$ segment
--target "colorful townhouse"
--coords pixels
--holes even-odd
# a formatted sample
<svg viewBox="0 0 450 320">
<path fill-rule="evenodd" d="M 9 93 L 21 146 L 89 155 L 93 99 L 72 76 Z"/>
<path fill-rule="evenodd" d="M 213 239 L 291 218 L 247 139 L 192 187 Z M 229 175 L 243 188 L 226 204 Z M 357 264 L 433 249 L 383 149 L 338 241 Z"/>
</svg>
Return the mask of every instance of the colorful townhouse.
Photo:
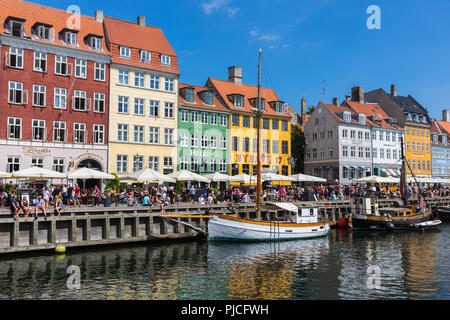
<svg viewBox="0 0 450 320">
<path fill-rule="evenodd" d="M 11 172 L 35 166 L 58 171 L 64 173 L 75 168 L 86 167 L 107 171 L 108 165 L 109 71 L 110 56 L 106 43 L 102 21 L 99 17 L 79 16 L 78 23 L 74 23 L 71 14 L 65 11 L 18 0 L 0 0 L 0 170 Z"/>
<path fill-rule="evenodd" d="M 442 121 L 434 119 L 432 120 L 431 137 L 432 168 L 432 178 L 442 178 L 446 179 L 450 178 L 450 122 L 446 121 L 445 116 Z M 444 113 L 448 111 L 445 109 Z"/>
<path fill-rule="evenodd" d="M 305 174 L 326 178 L 328 183 L 335 183 L 337 179 L 341 184 L 350 184 L 355 179 L 370 176 L 372 173 L 372 128 L 374 125 L 364 113 L 358 113 L 345 106 L 339 106 L 338 99 L 334 98 L 333 104 L 329 104 L 322 102 L 319 103 L 304 127 L 306 140 L 305 155 Z M 359 97 L 354 98 L 359 101 Z"/>
<path fill-rule="evenodd" d="M 228 137 L 229 111 L 215 96 L 212 90 L 206 87 L 197 86 L 179 83 L 178 134 L 178 170 L 186 170 L 201 174 L 205 174 L 217 172 L 228 174 L 228 153 L 229 144 Z"/>
<path fill-rule="evenodd" d="M 376 103 L 392 118 L 397 121 L 399 126 L 404 128 L 405 133 L 404 136 L 405 156 L 408 164 L 415 176 L 429 178 L 432 172 L 431 159 L 431 137 L 430 133 L 431 127 L 431 122 L 429 118 L 428 111 L 415 99 L 411 95 L 405 96 L 401 96 L 397 95 L 396 85 L 391 85 L 391 94 L 387 94 L 383 89 L 379 89 L 368 92 L 364 95 L 366 101 Z M 409 176 L 411 176 L 410 171 L 407 170 Z"/>
<path fill-rule="evenodd" d="M 121 177 L 125 175 L 144 168 L 151 168 L 165 174 L 175 171 L 177 167 L 178 150 L 177 146 L 178 106 L 178 86 L 179 72 L 177 56 L 160 28 L 146 26 L 145 17 L 139 16 L 136 24 L 108 17 L 104 17 L 104 24 L 108 49 L 112 54 L 110 86 L 109 149 L 109 172 L 117 173 Z"/>
<path fill-rule="evenodd" d="M 402 147 L 401 140 L 404 136 L 403 128 L 398 125 L 397 120 L 390 117 L 377 103 L 368 103 L 363 100 L 365 96 L 356 94 L 363 88 L 354 87 L 351 98 L 343 101 L 342 105 L 357 113 L 366 115 L 366 118 L 370 120 L 372 124 L 371 130 L 372 152 L 372 159 L 373 175 L 385 177 L 399 177 L 402 164 L 401 159 L 401 149 Z M 358 96 L 362 97 L 360 101 L 355 100 Z"/>
<path fill-rule="evenodd" d="M 230 142 L 228 159 L 230 164 L 229 174 L 234 175 L 245 173 L 251 175 L 257 175 L 257 124 L 256 117 L 258 90 L 257 86 L 242 84 L 242 68 L 234 66 L 228 68 L 228 81 L 211 78 L 207 80 L 206 86 L 212 90 L 218 99 L 230 112 L 229 138 Z M 291 135 L 290 126 L 291 116 L 288 112 L 286 104 L 281 100 L 272 88 L 260 88 L 262 118 L 260 123 L 261 133 L 261 153 L 262 169 L 285 175 L 291 175 Z"/>
</svg>

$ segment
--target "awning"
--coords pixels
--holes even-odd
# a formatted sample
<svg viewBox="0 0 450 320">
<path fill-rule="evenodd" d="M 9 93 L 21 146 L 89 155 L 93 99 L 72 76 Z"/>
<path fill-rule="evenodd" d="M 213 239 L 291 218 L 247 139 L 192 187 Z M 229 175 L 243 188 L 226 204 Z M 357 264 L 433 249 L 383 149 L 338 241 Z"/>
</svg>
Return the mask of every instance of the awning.
<svg viewBox="0 0 450 320">
<path fill-rule="evenodd" d="M 371 172 L 371 168 L 370 167 L 366 167 L 365 166 L 364 171 L 369 172 Z"/>
<path fill-rule="evenodd" d="M 363 169 L 360 167 L 355 167 L 354 169 L 357 171 L 361 171 Z"/>
<path fill-rule="evenodd" d="M 353 170 L 353 167 L 349 166 L 342 166 L 346 169 L 349 170 Z"/>
<path fill-rule="evenodd" d="M 272 201 L 270 204 L 274 205 L 287 211 L 294 212 L 294 213 L 298 213 L 298 207 L 294 205 L 291 203 L 284 202 L 282 203 L 276 202 L 272 203 Z"/>
</svg>

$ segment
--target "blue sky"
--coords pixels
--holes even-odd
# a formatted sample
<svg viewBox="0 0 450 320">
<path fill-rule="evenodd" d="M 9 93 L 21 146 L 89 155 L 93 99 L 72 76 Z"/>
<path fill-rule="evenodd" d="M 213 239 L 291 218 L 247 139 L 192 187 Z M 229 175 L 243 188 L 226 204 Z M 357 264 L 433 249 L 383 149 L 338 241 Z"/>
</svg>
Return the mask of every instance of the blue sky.
<svg viewBox="0 0 450 320">
<path fill-rule="evenodd" d="M 263 49 L 262 82 L 263 87 L 273 87 L 281 98 L 299 111 L 301 97 L 306 96 L 308 106 L 322 100 L 330 103 L 335 96 L 342 101 L 354 85 L 362 85 L 366 91 L 382 88 L 389 92 L 391 84 L 396 84 L 398 95 L 412 95 L 430 112 L 430 116 L 441 119 L 443 107 L 450 109 L 450 4 L 450 0 L 369 0 L 183 0 L 140 0 L 134 1 L 32 0 L 37 3 L 63 9 L 74 3 L 81 8 L 81 13 L 93 16 L 95 10 L 103 10 L 105 15 L 135 22 L 138 15 L 145 15 L 147 24 L 161 28 L 179 57 L 181 81 L 192 84 L 204 85 L 208 77 L 227 79 L 227 66 L 238 65 L 243 67 L 243 82 L 257 85 L 258 48 Z M 368 30 L 366 22 L 371 14 L 365 12 L 370 5 L 378 5 L 381 11 L 381 30 Z"/>
</svg>

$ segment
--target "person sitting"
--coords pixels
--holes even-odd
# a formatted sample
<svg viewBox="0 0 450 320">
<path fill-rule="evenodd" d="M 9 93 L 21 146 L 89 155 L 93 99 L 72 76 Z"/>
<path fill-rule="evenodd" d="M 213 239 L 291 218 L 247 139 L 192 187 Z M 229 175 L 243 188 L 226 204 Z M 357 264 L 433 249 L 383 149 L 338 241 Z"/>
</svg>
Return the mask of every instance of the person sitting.
<svg viewBox="0 0 450 320">
<path fill-rule="evenodd" d="M 22 212 L 22 209 L 18 201 L 17 202 L 17 197 L 14 193 L 11 197 L 10 205 L 11 213 L 13 214 L 13 218 L 16 220 L 21 212 Z"/>
<path fill-rule="evenodd" d="M 145 196 L 144 196 L 142 205 L 145 206 L 150 206 L 152 205 L 150 199 L 149 194 L 147 193 L 145 193 Z"/>
<path fill-rule="evenodd" d="M 23 197 L 21 202 L 20 204 L 23 211 L 25 215 L 25 218 L 27 218 L 32 209 L 31 210 L 30 204 L 27 197 Z"/>
<path fill-rule="evenodd" d="M 61 216 L 61 211 L 64 207 L 63 201 L 61 199 L 59 195 L 58 194 L 55 198 L 54 207 L 55 205 L 55 212 L 59 215 L 57 216 Z"/>
<path fill-rule="evenodd" d="M 37 202 L 35 208 L 35 220 L 38 219 L 38 211 L 41 210 L 43 212 L 45 220 L 47 220 L 46 215 L 45 202 L 41 195 L 39 195 L 37 199 Z"/>
</svg>

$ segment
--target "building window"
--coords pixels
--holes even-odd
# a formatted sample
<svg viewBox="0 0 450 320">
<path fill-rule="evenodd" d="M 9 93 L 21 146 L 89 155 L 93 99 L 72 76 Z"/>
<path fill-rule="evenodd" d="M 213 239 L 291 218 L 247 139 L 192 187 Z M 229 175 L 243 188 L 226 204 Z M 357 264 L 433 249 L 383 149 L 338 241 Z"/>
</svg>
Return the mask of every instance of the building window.
<svg viewBox="0 0 450 320">
<path fill-rule="evenodd" d="M 342 132 L 342 136 L 343 138 L 347 138 L 348 136 L 348 130 L 347 129 L 343 129 Z"/>
<path fill-rule="evenodd" d="M 54 125 L 53 140 L 55 142 L 65 142 L 66 140 L 66 123 L 64 122 L 58 121 L 54 121 Z"/>
<path fill-rule="evenodd" d="M 191 111 L 191 122 L 196 123 L 198 123 L 199 119 L 199 113 L 194 111 Z"/>
<path fill-rule="evenodd" d="M 208 124 L 208 114 L 203 112 L 201 114 L 201 123 L 204 124 Z"/>
<path fill-rule="evenodd" d="M 155 127 L 150 127 L 149 143 L 154 144 L 158 144 L 159 142 L 159 128 Z"/>
<path fill-rule="evenodd" d="M 350 157 L 352 158 L 356 158 L 356 147 L 352 146 L 350 149 Z"/>
<path fill-rule="evenodd" d="M 365 151 L 367 160 L 368 159 L 372 158 L 371 157 L 371 152 L 370 148 L 366 148 Z"/>
<path fill-rule="evenodd" d="M 94 124 L 93 127 L 93 143 L 96 144 L 104 144 L 105 128 L 105 126 L 104 125 Z"/>
<path fill-rule="evenodd" d="M 87 134 L 86 129 L 86 124 L 82 123 L 74 123 L 74 135 L 73 133 L 74 139 L 74 143 L 86 143 L 86 138 Z"/>
<path fill-rule="evenodd" d="M 39 141 L 45 141 L 45 131 L 46 127 L 45 124 L 45 120 L 32 120 L 32 140 Z"/>
<path fill-rule="evenodd" d="M 188 159 L 183 157 L 184 158 L 180 158 L 180 170 L 188 170 Z"/>
<path fill-rule="evenodd" d="M 349 123 L 351 122 L 351 113 L 347 111 L 344 111 L 343 116 L 343 118 L 344 122 Z"/>
<path fill-rule="evenodd" d="M 173 145 L 173 131 L 175 130 L 166 128 L 164 130 L 164 144 L 167 145 Z"/>
<path fill-rule="evenodd" d="M 231 175 L 232 173 L 232 176 L 240 174 L 239 173 L 239 164 L 232 164 L 231 171 L 232 171 Z"/>
<path fill-rule="evenodd" d="M 268 130 L 270 129 L 270 119 L 267 118 L 263 118 L 263 129 Z"/>
<path fill-rule="evenodd" d="M 85 60 L 75 59 L 75 77 L 86 79 L 87 77 L 87 61 Z"/>
<path fill-rule="evenodd" d="M 270 152 L 270 140 L 263 140 L 263 153 L 265 153 L 269 154 Z"/>
<path fill-rule="evenodd" d="M 350 138 L 352 139 L 356 139 L 356 131 L 355 130 L 351 130 L 350 133 Z"/>
<path fill-rule="evenodd" d="M 53 164 L 52 169 L 57 172 L 64 173 L 65 171 L 65 158 L 53 158 Z"/>
<path fill-rule="evenodd" d="M 94 74 L 94 80 L 101 81 L 105 81 L 106 79 L 106 65 L 103 63 L 95 63 Z"/>
<path fill-rule="evenodd" d="M 136 126 L 135 124 L 134 129 L 134 142 L 137 143 L 143 143 L 144 141 L 144 126 Z"/>
<path fill-rule="evenodd" d="M 118 83 L 124 85 L 129 85 L 129 70 L 119 69 L 118 74 Z"/>
<path fill-rule="evenodd" d="M 128 125 L 124 124 L 118 124 L 118 142 L 128 142 Z"/>
<path fill-rule="evenodd" d="M 210 160 L 210 172 L 213 173 L 218 171 L 217 168 L 218 170 L 217 164 L 217 160 L 213 158 L 211 159 Z"/>
<path fill-rule="evenodd" d="M 211 125 L 217 125 L 218 121 L 218 115 L 214 113 L 215 114 L 211 114 L 210 121 Z"/>
<path fill-rule="evenodd" d="M 226 115 L 220 115 L 220 125 L 223 126 L 227 126 L 228 124 L 227 118 L 228 119 Z"/>
<path fill-rule="evenodd" d="M 9 83 L 8 102 L 12 104 L 27 104 L 27 100 L 28 94 L 27 96 L 27 91 L 23 90 L 23 84 L 19 82 L 9 81 Z"/>
<path fill-rule="evenodd" d="M 217 137 L 215 136 L 211 136 L 210 139 L 210 148 L 213 149 L 217 149 Z"/>
<path fill-rule="evenodd" d="M 150 116 L 157 117 L 159 116 L 159 101 L 150 100 Z"/>
<path fill-rule="evenodd" d="M 161 64 L 164 65 L 170 66 L 171 61 L 171 57 L 168 55 L 161 55 Z"/>
<path fill-rule="evenodd" d="M 138 87 L 142 87 L 142 89 L 145 85 L 145 74 L 141 72 L 135 72 L 135 86 Z"/>
<path fill-rule="evenodd" d="M 40 157 L 31 157 L 31 165 L 32 167 L 36 167 L 43 168 L 44 166 L 44 158 Z"/>
<path fill-rule="evenodd" d="M 187 133 L 183 133 L 181 134 L 180 135 L 180 147 L 188 147 L 189 145 L 189 138 Z"/>
<path fill-rule="evenodd" d="M 164 115 L 167 118 L 173 118 L 174 116 L 174 104 L 172 103 L 165 102 Z"/>
<path fill-rule="evenodd" d="M 9 67 L 23 69 L 24 58 L 23 55 L 23 49 L 16 48 L 10 47 L 9 53 L 7 55 L 6 59 L 6 63 Z"/>
<path fill-rule="evenodd" d="M 273 140 L 272 143 L 272 153 L 275 154 L 279 154 L 279 140 Z"/>
<path fill-rule="evenodd" d="M 196 134 L 192 134 L 191 137 L 191 147 L 196 148 L 198 147 L 198 136 Z"/>
<path fill-rule="evenodd" d="M 191 158 L 191 171 L 196 172 L 198 172 L 198 159 L 196 158 Z"/>
<path fill-rule="evenodd" d="M 66 101 L 67 97 L 67 90 L 64 88 L 54 88 L 54 108 L 57 109 L 66 109 L 67 107 Z"/>
<path fill-rule="evenodd" d="M 46 105 L 46 87 L 41 85 L 33 85 L 33 106 L 41 107 L 45 107 Z"/>
<path fill-rule="evenodd" d="M 145 50 L 141 50 L 141 61 L 143 62 L 150 63 L 151 61 L 151 52 Z"/>
<path fill-rule="evenodd" d="M 386 159 L 391 159 L 391 150 L 390 149 L 386 149 Z"/>
<path fill-rule="evenodd" d="M 20 157 L 16 156 L 8 156 L 7 159 L 7 172 L 10 173 L 14 172 L 15 171 L 19 171 L 20 169 Z"/>
<path fill-rule="evenodd" d="M 164 157 L 164 164 L 163 173 L 165 174 L 169 174 L 173 172 L 173 158 L 169 157 Z"/>
<path fill-rule="evenodd" d="M 74 91 L 73 102 L 73 109 L 77 111 L 88 111 L 89 109 L 89 103 L 87 103 L 91 100 L 86 98 L 86 92 L 84 91 L 80 91 L 76 90 Z"/>
<path fill-rule="evenodd" d="M 144 99 L 141 99 L 135 98 L 134 109 L 134 114 L 137 115 L 144 115 Z"/>
<path fill-rule="evenodd" d="M 240 116 L 237 114 L 233 114 L 232 117 L 232 125 L 235 126 L 239 126 L 240 124 L 240 119 L 239 121 Z"/>
<path fill-rule="evenodd" d="M 243 116 L 243 127 L 250 128 L 250 117 L 248 116 Z"/>
<path fill-rule="evenodd" d="M 67 31 L 65 35 L 65 40 L 66 44 L 74 46 L 78 45 L 77 44 L 77 35 L 76 33 L 71 31 Z"/>
<path fill-rule="evenodd" d="M 289 154 L 289 145 L 288 141 L 282 141 L 282 154 Z"/>
<path fill-rule="evenodd" d="M 174 92 L 174 78 L 166 77 L 165 80 L 165 91 L 172 92 Z"/>
<path fill-rule="evenodd" d="M 184 122 L 189 122 L 189 111 L 185 110 L 181 110 L 180 114 L 181 116 L 181 121 Z"/>
<path fill-rule="evenodd" d="M 227 172 L 227 168 L 226 161 L 223 159 L 222 158 L 219 162 L 219 171 L 222 172 Z"/>
<path fill-rule="evenodd" d="M 122 46 L 121 45 L 119 49 L 120 51 L 120 57 L 129 58 L 131 57 L 131 49 L 128 47 Z"/>
<path fill-rule="evenodd" d="M 150 77 L 150 88 L 153 89 L 158 89 L 159 91 L 159 87 L 160 79 L 159 75 L 157 75 L 151 74 Z"/>
<path fill-rule="evenodd" d="M 118 113 L 128 113 L 128 109 L 129 99 L 130 98 L 126 97 L 119 96 L 118 99 Z"/>
<path fill-rule="evenodd" d="M 22 120 L 21 118 L 9 117 L 8 118 L 8 139 L 21 139 Z"/>
<path fill-rule="evenodd" d="M 105 94 L 103 93 L 94 93 L 94 112 L 100 113 L 104 113 L 105 111 Z"/>
<path fill-rule="evenodd" d="M 46 72 L 47 70 L 47 55 L 46 53 L 34 52 L 34 69 L 32 70 L 39 72 Z"/>
<path fill-rule="evenodd" d="M 348 146 L 343 146 L 342 149 L 342 156 L 344 157 L 348 157 Z"/>
<path fill-rule="evenodd" d="M 385 154 L 385 149 L 384 148 L 380 148 L 380 158 L 383 159 L 386 157 L 384 156 Z"/>
<path fill-rule="evenodd" d="M 149 168 L 156 171 L 159 171 L 159 157 L 151 156 L 149 158 Z"/>
<path fill-rule="evenodd" d="M 244 139 L 243 137 L 243 152 L 247 153 L 250 152 L 250 138 L 245 137 Z"/>
<path fill-rule="evenodd" d="M 239 151 L 239 137 L 232 137 L 232 151 Z"/>
<path fill-rule="evenodd" d="M 102 48 L 102 39 L 98 37 L 92 36 L 90 40 L 90 43 L 91 49 L 100 51 Z"/>
<path fill-rule="evenodd" d="M 117 155 L 117 173 L 122 174 L 127 173 L 128 171 L 128 156 L 126 155 Z"/>
<path fill-rule="evenodd" d="M 10 28 L 11 35 L 15 37 L 20 37 L 20 39 L 23 35 L 23 23 L 19 21 L 13 21 L 12 19 L 11 23 Z"/>
<path fill-rule="evenodd" d="M 220 147 L 222 150 L 226 150 L 227 148 L 227 141 L 226 137 L 222 136 L 220 138 Z"/>
<path fill-rule="evenodd" d="M 208 146 L 208 136 L 204 135 L 201 138 L 201 147 L 203 148 L 207 148 Z"/>
<path fill-rule="evenodd" d="M 142 156 L 137 155 L 133 157 L 133 172 L 135 172 L 143 169 L 144 163 L 144 157 Z"/>
<path fill-rule="evenodd" d="M 57 55 L 56 57 L 55 55 L 55 74 L 57 75 L 61 75 L 65 76 L 70 75 L 71 72 L 69 72 L 69 65 L 67 61 L 67 57 Z"/>
<path fill-rule="evenodd" d="M 282 127 L 282 131 L 288 131 L 288 120 L 283 120 L 281 121 Z"/>
<path fill-rule="evenodd" d="M 275 119 L 272 119 L 272 129 L 275 130 L 279 130 L 279 120 Z"/>
</svg>

